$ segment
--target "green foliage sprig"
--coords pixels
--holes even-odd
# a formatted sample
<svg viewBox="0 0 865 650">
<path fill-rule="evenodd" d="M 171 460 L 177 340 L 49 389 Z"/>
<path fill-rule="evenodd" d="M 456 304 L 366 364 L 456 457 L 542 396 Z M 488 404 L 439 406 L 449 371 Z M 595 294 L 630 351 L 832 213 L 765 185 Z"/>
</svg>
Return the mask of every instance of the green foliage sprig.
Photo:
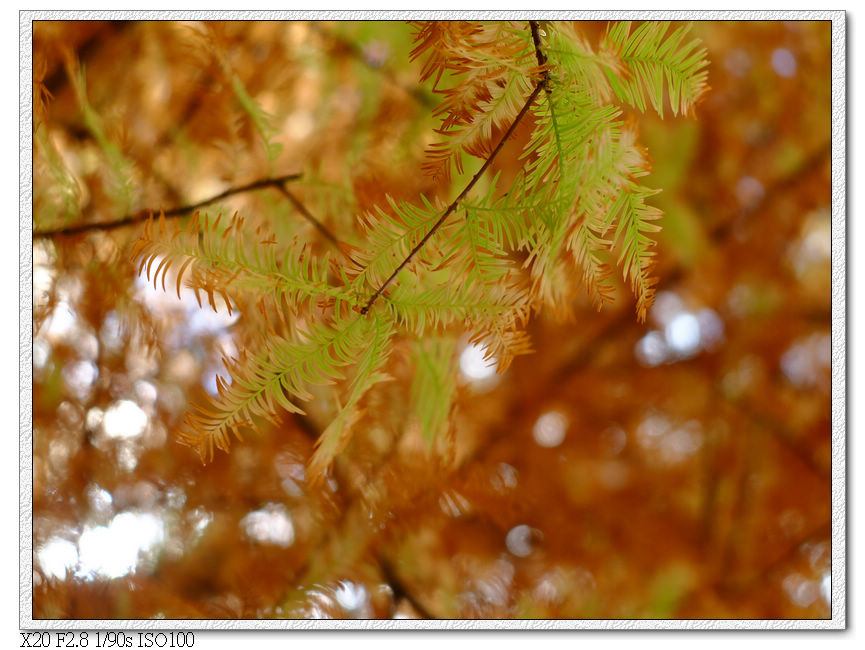
<svg viewBox="0 0 865 650">
<path fill-rule="evenodd" d="M 357 218 L 366 241 L 356 247 L 342 247 L 343 257 L 314 257 L 311 248 L 297 241 L 280 242 L 261 230 L 251 237 L 239 217 L 224 225 L 195 217 L 185 230 L 148 227 L 135 249 L 145 273 L 155 281 L 175 268 L 178 293 L 182 281 L 205 294 L 215 310 L 215 296 L 240 309 L 244 318 L 274 323 L 258 329 L 241 358 L 225 360 L 231 380 L 218 379 L 218 397 L 187 415 L 180 438 L 208 458 L 258 417 L 278 421 L 280 412 L 300 413 L 314 386 L 338 383 L 336 417 L 320 436 L 310 470 L 320 476 L 348 441 L 369 392 L 388 377 L 386 369 L 397 338 L 412 339 L 416 372 L 411 398 L 428 441 L 445 432 L 455 383 L 454 340 L 466 331 L 504 371 L 514 356 L 532 351 L 524 326 L 532 313 L 545 309 L 567 314 L 577 294 L 577 276 L 599 307 L 613 298 L 612 265 L 616 265 L 636 296 L 638 319 L 644 319 L 654 295 L 654 234 L 661 213 L 648 202 L 655 191 L 640 184 L 649 164 L 621 105 L 664 113 L 665 95 L 674 114 L 690 112 L 706 88 L 706 54 L 696 41 L 684 42 L 687 26 L 677 27 L 669 36 L 667 23 L 645 23 L 632 31 L 629 23 L 611 24 L 596 52 L 571 24 L 431 22 L 418 26 L 412 59 L 424 57 L 421 79 L 434 79 L 434 92 L 443 97 L 435 115 L 441 116 L 440 141 L 430 147 L 423 170 L 442 181 L 465 172 L 465 161 L 475 156 L 484 163 L 447 207 L 421 196 L 417 204 L 394 200 Z M 523 121 L 531 123 L 531 134 L 521 153 L 523 169 L 509 188 L 495 176 L 485 190 L 473 195 L 474 188 Z M 266 141 L 272 136 L 262 116 L 246 93 L 241 101 Z M 288 323 L 284 334 L 277 333 L 277 322 Z"/>
</svg>

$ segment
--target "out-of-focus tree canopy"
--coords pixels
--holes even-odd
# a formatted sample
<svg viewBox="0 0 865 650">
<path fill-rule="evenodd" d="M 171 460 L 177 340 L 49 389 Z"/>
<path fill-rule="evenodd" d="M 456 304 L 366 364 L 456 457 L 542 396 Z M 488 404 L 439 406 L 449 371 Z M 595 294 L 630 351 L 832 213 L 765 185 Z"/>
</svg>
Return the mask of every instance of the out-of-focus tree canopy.
<svg viewBox="0 0 865 650">
<path fill-rule="evenodd" d="M 208 465 L 179 440 L 193 408 L 212 403 L 228 375 L 221 358 L 254 355 L 252 342 L 300 335 L 333 301 L 277 317 L 284 294 L 263 303 L 199 290 L 220 275 L 192 275 L 192 289 L 155 255 L 140 269 L 149 211 L 165 211 L 167 228 L 187 227 L 198 203 L 201 222 L 239 215 L 235 235 L 270 246 L 295 246 L 305 260 L 321 260 L 324 279 L 355 278 L 342 259 L 362 260 L 370 217 L 398 203 L 449 205 L 490 155 L 534 86 L 538 102 L 516 126 L 473 192 L 503 200 L 496 187 L 528 187 L 538 153 L 521 157 L 559 89 L 554 34 L 565 34 L 598 56 L 611 31 L 606 22 L 548 25 L 507 27 L 516 39 L 498 86 L 515 92 L 470 102 L 458 94 L 474 73 L 447 69 L 434 92 L 435 77 L 421 81 L 438 45 L 415 54 L 423 28 L 398 22 L 35 22 L 33 26 L 33 618 L 824 618 L 830 616 L 830 22 L 695 22 L 685 38 L 706 47 L 708 89 L 684 116 L 666 90 L 663 119 L 647 100 L 644 111 L 619 88 L 591 100 L 614 102 L 652 168 L 638 183 L 663 191 L 644 200 L 664 213 L 654 240 L 654 303 L 640 323 L 639 294 L 614 250 L 598 257 L 612 269 L 602 310 L 587 287 L 585 266 L 533 280 L 566 307 L 552 310 L 541 298 L 529 304 L 524 328 L 533 348 L 500 373 L 455 320 L 441 337 L 394 334 L 382 381 L 351 404 L 354 369 L 334 385 L 313 386 L 300 415 L 278 407 L 278 422 L 254 412 L 226 453 L 217 449 Z M 426 149 L 472 127 L 458 116 L 498 102 L 506 119 L 492 120 L 434 175 Z M 343 406 L 353 434 L 339 439 L 331 461 L 309 470 L 316 444 Z M 446 254 L 440 266 L 419 257 L 369 315 L 394 310 L 410 273 L 448 274 Z M 634 79 L 635 61 L 626 70 L 610 63 L 611 81 Z M 435 275 L 456 292 L 464 277 Z M 190 231 L 192 243 L 209 241 L 204 228 Z M 476 213 L 457 205 L 452 224 Z M 534 269 L 515 246 L 509 258 Z M 443 372 L 415 370 L 426 362 Z"/>
</svg>

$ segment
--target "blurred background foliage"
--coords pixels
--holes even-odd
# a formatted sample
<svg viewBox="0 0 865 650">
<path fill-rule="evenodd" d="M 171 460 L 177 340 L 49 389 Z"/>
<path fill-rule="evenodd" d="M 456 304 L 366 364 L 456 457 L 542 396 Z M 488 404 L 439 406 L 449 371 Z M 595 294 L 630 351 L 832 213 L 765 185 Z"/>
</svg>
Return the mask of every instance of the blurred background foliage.
<svg viewBox="0 0 865 650">
<path fill-rule="evenodd" d="M 598 314 L 586 298 L 569 324 L 540 315 L 529 324 L 536 351 L 496 376 L 469 345 L 458 352 L 460 381 L 447 454 L 426 449 L 418 430 L 371 427 L 356 436 L 323 485 L 309 485 L 304 471 L 320 425 L 316 412 L 263 429 L 204 467 L 194 452 L 175 443 L 173 430 L 190 401 L 215 387 L 220 351 L 235 352 L 230 328 L 238 316 L 199 308 L 193 295 L 174 296 L 145 284 L 128 252 L 142 225 L 95 227 L 141 210 L 183 206 L 270 175 L 304 173 L 292 190 L 334 233 L 353 233 L 356 216 L 391 196 L 414 202 L 420 193 L 449 200 L 467 178 L 438 183 L 420 173 L 423 151 L 435 138 L 434 97 L 409 58 L 414 29 L 405 23 L 201 22 L 34 22 L 33 333 L 33 616 L 37 618 L 435 617 L 440 618 L 818 618 L 830 616 L 830 22 L 697 22 L 692 29 L 709 50 L 711 90 L 690 120 L 633 115 L 655 168 L 646 184 L 664 189 L 654 202 L 666 212 L 659 238 L 658 295 L 647 324 L 637 324 L 629 292 Z M 277 235 L 322 243 L 291 202 L 271 188 L 237 194 L 207 208 L 209 214 L 265 215 Z M 405 410 L 406 387 L 392 381 L 392 394 L 374 409 Z M 504 151 L 494 167 L 514 175 L 521 161 Z M 578 28 L 596 45 L 607 24 L 581 23 Z"/>
</svg>

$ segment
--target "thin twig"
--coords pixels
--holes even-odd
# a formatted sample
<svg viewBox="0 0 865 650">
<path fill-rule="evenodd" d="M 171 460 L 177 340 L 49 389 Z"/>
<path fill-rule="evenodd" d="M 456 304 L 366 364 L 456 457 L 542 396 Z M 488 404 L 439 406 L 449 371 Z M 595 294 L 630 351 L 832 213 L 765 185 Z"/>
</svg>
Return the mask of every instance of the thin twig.
<svg viewBox="0 0 865 650">
<path fill-rule="evenodd" d="M 546 56 L 541 49 L 540 27 L 538 21 L 529 21 L 534 45 L 536 58 L 540 67 L 545 67 L 548 61 Z M 545 81 L 549 80 L 549 70 L 544 70 L 542 74 Z M 549 94 L 550 91 L 549 86 L 546 89 Z"/>
<path fill-rule="evenodd" d="M 830 517 L 811 528 L 795 542 L 791 544 L 777 557 L 771 560 L 761 568 L 757 569 L 757 573 L 735 581 L 735 576 L 725 576 L 726 580 L 715 586 L 716 592 L 727 600 L 738 598 L 752 589 L 766 585 L 772 573 L 777 571 L 794 558 L 796 553 L 804 544 L 831 537 L 832 531 L 832 521 Z"/>
<path fill-rule="evenodd" d="M 344 38 L 333 31 L 321 28 L 318 23 L 314 22 L 309 25 L 313 31 L 329 39 L 347 51 L 351 56 L 371 70 L 380 73 L 387 81 L 407 94 L 420 104 L 428 108 L 434 108 L 437 104 L 436 98 L 420 87 L 410 87 L 399 81 L 393 70 L 385 65 L 374 65 L 364 54 L 361 48 L 355 43 Z"/>
<path fill-rule="evenodd" d="M 488 158 L 459 195 L 454 200 L 430 230 L 412 250 L 382 285 L 376 291 L 361 310 L 360 314 L 366 314 L 379 297 L 404 267 L 408 265 L 414 256 L 443 224 L 449 216 L 453 213 L 457 206 L 467 195 L 488 168 L 525 115 L 540 92 L 546 85 L 545 81 L 540 81 L 537 85 L 510 126 Z"/>
<path fill-rule="evenodd" d="M 163 213 L 165 217 L 177 217 L 206 206 L 233 195 L 249 191 L 270 187 L 282 188 L 284 183 L 299 179 L 302 174 L 291 174 L 278 177 L 262 179 L 243 186 L 233 187 L 217 195 L 196 203 L 174 208 Z M 144 209 L 116 221 L 104 222 L 86 223 L 35 232 L 33 234 L 33 238 L 47 238 L 60 235 L 70 235 L 93 230 L 109 230 L 121 227 L 145 220 L 160 210 Z M 312 217 L 304 214 L 308 218 Z"/>
<path fill-rule="evenodd" d="M 396 572 L 394 567 L 390 560 L 383 552 L 378 552 L 378 558 L 379 566 L 385 579 L 392 589 L 394 606 L 396 606 L 400 597 L 404 598 L 415 610 L 422 618 L 432 620 L 439 618 L 431 613 L 417 598 L 409 587 Z"/>
<path fill-rule="evenodd" d="M 345 255 L 345 253 L 341 247 L 340 243 L 333 233 L 332 233 L 317 219 L 313 216 L 301 201 L 294 196 L 284 185 L 281 184 L 276 187 L 308 221 L 327 239 L 341 252 Z"/>
<path fill-rule="evenodd" d="M 457 206 L 465 197 L 488 168 L 525 115 L 543 88 L 549 93 L 549 72 L 544 70 L 542 80 L 537 83 L 533 91 L 503 137 L 482 166 L 459 195 L 448 207 L 431 229 L 412 250 L 409 254 L 372 296 L 361 310 L 361 314 L 366 314 L 379 297 L 400 272 L 443 224 Z M 541 50 L 540 31 L 539 23 L 535 21 L 529 21 L 537 59 L 540 67 L 547 65 L 547 58 Z"/>
</svg>

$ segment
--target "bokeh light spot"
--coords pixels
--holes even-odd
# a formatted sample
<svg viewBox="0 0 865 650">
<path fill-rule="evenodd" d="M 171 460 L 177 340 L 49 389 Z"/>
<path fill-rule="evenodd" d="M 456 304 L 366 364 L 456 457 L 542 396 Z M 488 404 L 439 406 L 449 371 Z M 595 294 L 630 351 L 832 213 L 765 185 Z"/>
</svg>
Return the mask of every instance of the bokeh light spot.
<svg viewBox="0 0 865 650">
<path fill-rule="evenodd" d="M 98 369 L 95 364 L 90 361 L 76 361 L 65 366 L 62 372 L 63 378 L 69 392 L 80 399 L 84 399 L 89 393 L 93 384 L 98 376 Z"/>
<path fill-rule="evenodd" d="M 635 355 L 637 359 L 642 365 L 651 367 L 659 365 L 666 361 L 670 352 L 667 346 L 664 336 L 659 332 L 655 331 L 651 331 L 641 338 L 637 343 L 635 347 Z"/>
<path fill-rule="evenodd" d="M 41 569 L 47 576 L 62 579 L 66 576 L 67 570 L 74 570 L 78 563 L 78 551 L 76 546 L 73 542 L 59 538 L 53 538 L 47 542 L 36 551 L 36 559 Z"/>
<path fill-rule="evenodd" d="M 724 68 L 732 75 L 738 77 L 744 77 L 751 70 L 751 60 L 749 55 L 743 50 L 736 48 L 728 51 L 724 58 Z"/>
<path fill-rule="evenodd" d="M 362 585 L 347 581 L 340 581 L 337 587 L 334 591 L 334 596 L 339 605 L 348 612 L 354 614 L 359 614 L 365 609 L 369 599 L 369 595 L 365 587 Z"/>
<path fill-rule="evenodd" d="M 144 432 L 148 422 L 148 416 L 136 403 L 130 400 L 119 400 L 111 405 L 105 412 L 102 423 L 104 432 L 109 438 L 124 439 L 136 438 Z"/>
<path fill-rule="evenodd" d="M 782 585 L 790 600 L 796 605 L 803 608 L 811 605 L 817 598 L 819 594 L 819 589 L 817 583 L 809 579 L 798 573 L 794 572 L 784 578 Z"/>
<path fill-rule="evenodd" d="M 154 551 L 165 539 L 164 524 L 160 518 L 151 513 L 123 512 L 114 517 L 108 526 L 87 527 L 79 539 L 80 568 L 76 575 L 90 579 L 96 576 L 111 578 L 117 578 L 134 571 L 139 562 L 139 554 Z"/>
<path fill-rule="evenodd" d="M 743 176 L 737 181 L 735 192 L 741 206 L 749 210 L 756 208 L 762 200 L 765 194 L 765 190 L 763 184 L 757 179 L 751 176 Z"/>
<path fill-rule="evenodd" d="M 771 65 L 775 72 L 781 77 L 788 78 L 795 76 L 797 69 L 797 64 L 795 56 L 787 48 L 778 48 L 773 51 L 771 57 Z"/>
<path fill-rule="evenodd" d="M 827 604 L 831 604 L 831 574 L 828 572 L 824 573 L 820 582 L 820 592 L 822 597 Z"/>
<path fill-rule="evenodd" d="M 568 417 L 557 411 L 550 411 L 541 415 L 534 424 L 533 431 L 533 436 L 536 443 L 541 446 L 551 448 L 559 446 L 564 440 L 568 425 Z"/>
<path fill-rule="evenodd" d="M 693 314 L 685 312 L 678 315 L 669 323 L 665 329 L 664 335 L 668 346 L 679 354 L 689 356 L 696 352 L 699 346 L 700 340 L 700 329 L 698 320 Z"/>
<path fill-rule="evenodd" d="M 526 557 L 531 554 L 533 547 L 532 542 L 533 530 L 527 525 L 518 525 L 510 530 L 507 534 L 506 539 L 506 547 L 511 554 L 517 557 Z"/>
<path fill-rule="evenodd" d="M 279 504 L 269 504 L 262 509 L 248 513 L 241 521 L 241 525 L 244 529 L 248 537 L 260 543 L 271 544 L 284 547 L 288 547 L 293 544 L 295 537 L 295 530 L 290 516 L 285 507 Z"/>
<path fill-rule="evenodd" d="M 464 376 L 471 380 L 480 381 L 492 378 L 496 374 L 497 361 L 495 358 L 491 359 L 485 359 L 486 348 L 475 344 L 469 344 L 462 351 L 459 362 L 460 369 Z"/>
</svg>

